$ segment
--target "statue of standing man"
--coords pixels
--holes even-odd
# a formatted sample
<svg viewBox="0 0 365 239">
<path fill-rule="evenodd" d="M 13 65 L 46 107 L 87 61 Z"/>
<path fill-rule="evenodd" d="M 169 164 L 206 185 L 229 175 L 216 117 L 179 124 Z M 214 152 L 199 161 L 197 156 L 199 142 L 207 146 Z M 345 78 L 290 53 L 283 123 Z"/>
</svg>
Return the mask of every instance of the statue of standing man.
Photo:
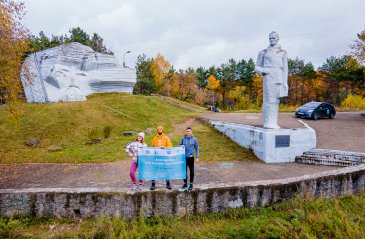
<svg viewBox="0 0 365 239">
<path fill-rule="evenodd" d="M 286 51 L 282 49 L 278 43 L 279 39 L 279 35 L 274 31 L 269 34 L 269 38 L 270 46 L 267 48 L 259 52 L 255 68 L 255 71 L 264 78 L 263 83 L 263 102 L 262 109 L 264 121 L 264 127 L 267 128 L 276 129 L 280 128 L 277 123 L 279 103 L 280 103 L 280 98 L 283 97 L 288 96 L 288 70 L 287 55 Z"/>
</svg>

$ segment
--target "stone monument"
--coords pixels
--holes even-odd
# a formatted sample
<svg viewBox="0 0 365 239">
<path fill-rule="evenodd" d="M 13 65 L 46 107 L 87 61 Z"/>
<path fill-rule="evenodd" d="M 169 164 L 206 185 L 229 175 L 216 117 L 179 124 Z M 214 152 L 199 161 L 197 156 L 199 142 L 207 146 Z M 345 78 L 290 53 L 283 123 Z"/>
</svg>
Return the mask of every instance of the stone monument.
<svg viewBox="0 0 365 239">
<path fill-rule="evenodd" d="M 281 49 L 281 47 L 278 43 L 279 39 L 279 35 L 275 32 L 270 32 L 269 38 L 270 46 L 267 48 L 259 52 L 256 65 L 255 70 L 259 75 L 263 75 L 264 78 L 263 83 L 263 101 L 262 110 L 264 123 L 263 127 L 268 128 L 276 129 L 280 128 L 277 123 L 278 115 L 278 109 L 281 97 L 288 96 L 288 71 L 287 54 L 285 50 Z"/>
<path fill-rule="evenodd" d="M 279 37 L 276 32 L 272 32 L 269 36 L 270 46 L 259 52 L 257 63 L 255 67 L 256 72 L 264 77 L 263 86 L 263 104 L 262 108 L 263 116 L 263 127 L 257 127 L 249 125 L 245 125 L 226 122 L 214 121 L 209 121 L 217 130 L 225 134 L 235 142 L 243 147 L 251 149 L 257 157 L 267 163 L 295 162 L 295 156 L 300 156 L 304 152 L 316 147 L 316 135 L 315 131 L 302 121 L 300 121 L 304 126 L 304 128 L 296 128 L 290 129 L 280 128 L 277 123 L 278 117 L 278 107 L 280 102 L 280 98 L 288 95 L 288 71 L 287 54 L 278 44 Z"/>
<path fill-rule="evenodd" d="M 21 77 L 27 101 L 40 103 L 64 101 L 81 101 L 86 100 L 86 96 L 96 92 L 121 92 L 132 93 L 136 80 L 136 74 L 134 69 L 120 66 L 115 56 L 96 52 L 89 47 L 74 42 L 30 54 L 26 59 L 23 67 L 28 69 L 28 77 Z"/>
</svg>

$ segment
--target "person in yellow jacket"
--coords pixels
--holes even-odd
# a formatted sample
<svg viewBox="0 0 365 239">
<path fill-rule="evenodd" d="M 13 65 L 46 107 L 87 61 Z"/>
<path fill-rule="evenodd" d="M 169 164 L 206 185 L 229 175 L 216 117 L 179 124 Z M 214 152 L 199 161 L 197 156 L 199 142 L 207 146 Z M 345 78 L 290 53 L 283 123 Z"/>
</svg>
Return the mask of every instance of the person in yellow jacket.
<svg viewBox="0 0 365 239">
<path fill-rule="evenodd" d="M 171 142 L 169 138 L 169 137 L 164 134 L 163 133 L 163 126 L 158 126 L 157 129 L 157 135 L 153 138 L 152 143 L 152 147 L 171 148 L 172 146 Z M 172 189 L 171 186 L 170 180 L 166 180 L 166 188 L 170 190 Z M 156 188 L 155 180 L 152 180 L 152 182 L 150 190 L 155 190 Z"/>
</svg>

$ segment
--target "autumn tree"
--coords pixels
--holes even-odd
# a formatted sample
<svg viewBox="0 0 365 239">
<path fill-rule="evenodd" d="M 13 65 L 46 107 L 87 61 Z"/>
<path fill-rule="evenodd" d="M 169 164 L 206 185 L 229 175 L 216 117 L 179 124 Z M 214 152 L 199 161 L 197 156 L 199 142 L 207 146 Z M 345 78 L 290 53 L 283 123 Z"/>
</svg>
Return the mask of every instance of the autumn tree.
<svg viewBox="0 0 365 239">
<path fill-rule="evenodd" d="M 160 54 L 158 54 L 151 64 L 151 70 L 155 85 L 158 93 L 162 94 L 167 91 L 166 90 L 167 85 L 168 87 L 168 82 L 166 82 L 166 77 L 171 67 L 170 63 Z"/>
<path fill-rule="evenodd" d="M 27 29 L 20 22 L 24 14 L 24 4 L 25 3 L 11 0 L 0 0 L 0 100 L 2 103 L 6 102 L 8 109 L 12 116 L 16 116 L 20 111 L 22 101 L 22 95 L 23 91 L 20 79 L 21 68 L 25 57 L 25 53 L 29 51 L 29 45 L 30 35 Z"/>
<path fill-rule="evenodd" d="M 173 97 L 183 101 L 186 101 L 191 103 L 195 103 L 195 100 L 194 100 L 198 93 L 198 83 L 197 78 L 195 72 L 192 68 L 190 68 L 186 70 L 179 70 L 178 72 L 174 73 L 171 79 L 171 91 Z"/>
<path fill-rule="evenodd" d="M 253 102 L 254 103 L 255 103 L 257 107 L 260 107 L 262 105 L 263 99 L 263 77 L 259 75 L 256 74 L 253 78 L 253 83 L 252 83 L 254 91 L 255 93 L 256 91 L 256 96 Z"/>
<path fill-rule="evenodd" d="M 215 106 L 215 92 L 219 89 L 220 85 L 220 83 L 213 74 L 208 77 L 207 84 L 206 88 L 212 92 L 212 105 Z"/>
</svg>

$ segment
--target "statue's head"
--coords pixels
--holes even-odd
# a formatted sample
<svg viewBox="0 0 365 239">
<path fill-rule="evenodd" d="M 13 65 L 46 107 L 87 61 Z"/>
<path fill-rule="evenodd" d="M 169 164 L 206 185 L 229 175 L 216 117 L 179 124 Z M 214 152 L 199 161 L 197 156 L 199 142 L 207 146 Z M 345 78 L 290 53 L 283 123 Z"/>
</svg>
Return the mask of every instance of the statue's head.
<svg viewBox="0 0 365 239">
<path fill-rule="evenodd" d="M 50 70 L 50 71 L 43 75 L 44 77 L 46 74 L 45 81 L 57 88 L 62 89 L 67 87 L 70 85 L 71 75 L 70 68 L 64 65 L 54 64 Z"/>
<path fill-rule="evenodd" d="M 279 41 L 279 37 L 278 33 L 277 33 L 274 31 L 270 33 L 269 36 L 269 41 L 271 46 L 275 46 L 278 42 Z"/>
</svg>

